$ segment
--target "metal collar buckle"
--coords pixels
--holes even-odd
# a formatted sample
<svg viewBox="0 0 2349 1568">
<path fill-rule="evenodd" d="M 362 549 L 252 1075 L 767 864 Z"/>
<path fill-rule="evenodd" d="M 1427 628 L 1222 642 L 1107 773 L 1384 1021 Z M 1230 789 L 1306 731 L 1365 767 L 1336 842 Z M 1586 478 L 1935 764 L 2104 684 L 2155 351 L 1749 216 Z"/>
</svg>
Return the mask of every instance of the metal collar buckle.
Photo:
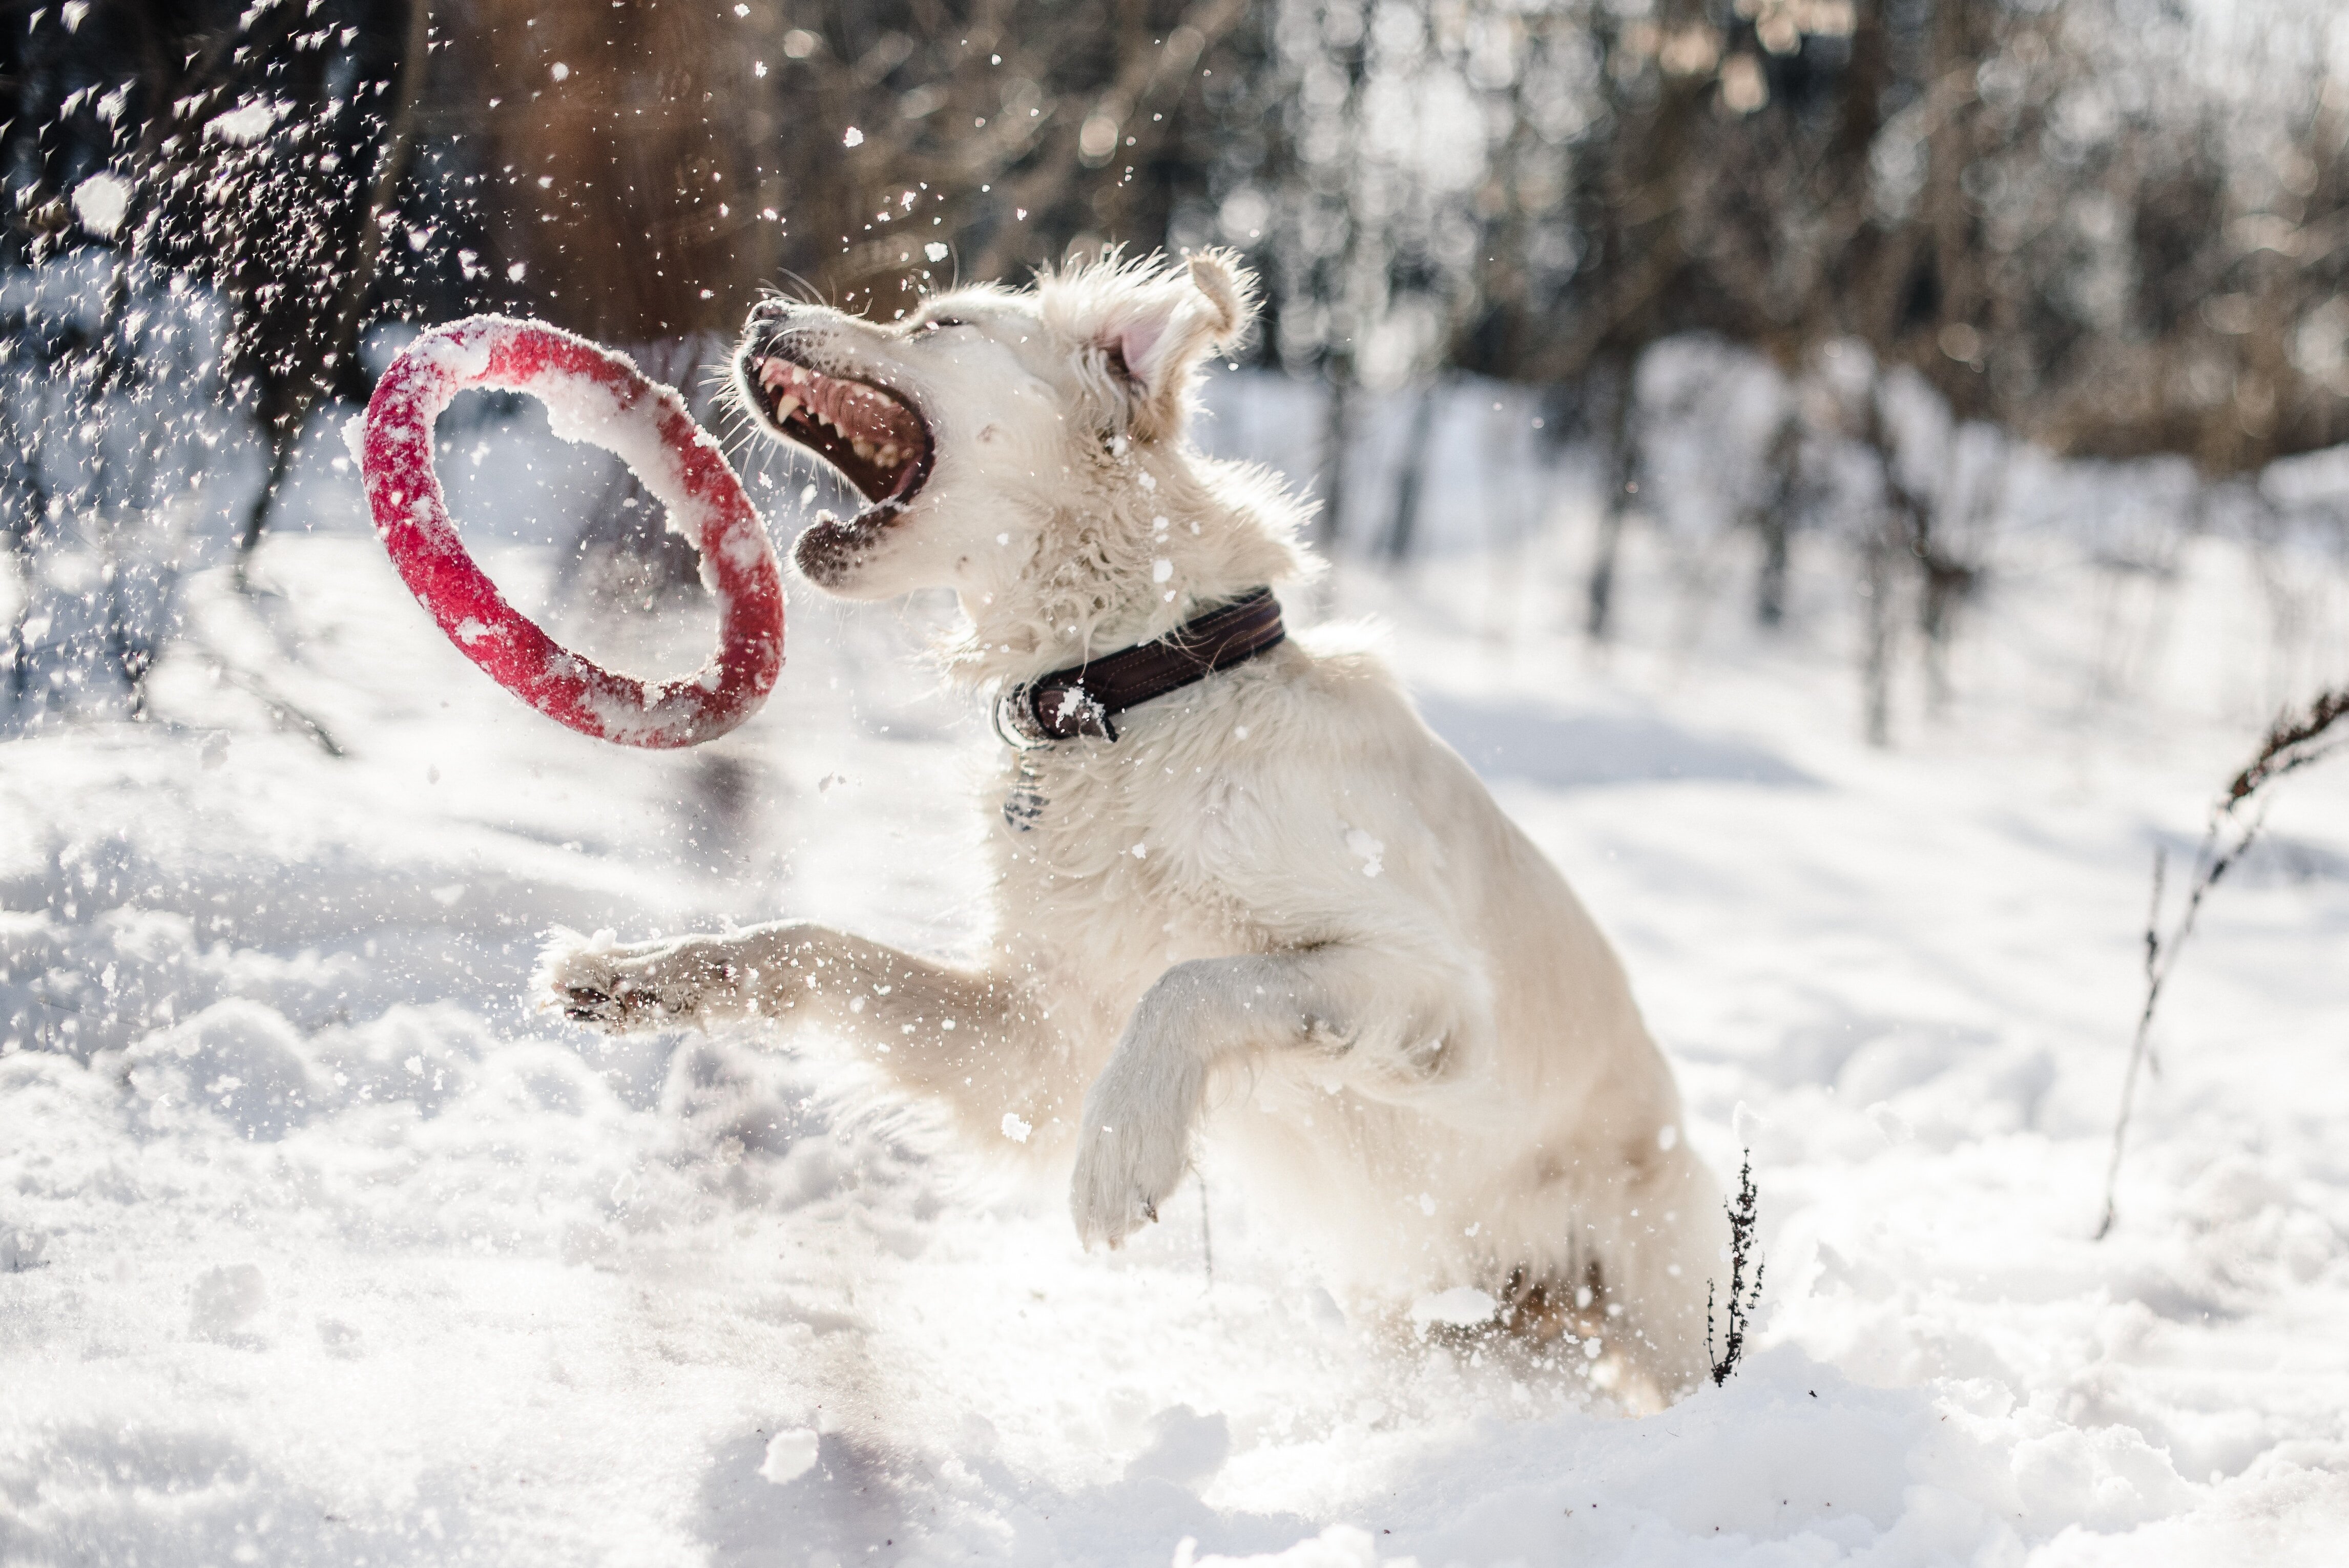
<svg viewBox="0 0 2349 1568">
<path fill-rule="evenodd" d="M 1033 712 L 1031 689 L 1023 683 L 1003 693 L 993 708 L 992 718 L 995 730 L 1000 739 L 1015 751 L 1027 752 L 1046 749 L 1055 743 L 1056 738 L 1044 728 Z"/>
<path fill-rule="evenodd" d="M 1016 750 L 1028 751 L 1046 748 L 1061 740 L 1084 736 L 1114 741 L 1118 733 L 1102 704 L 1080 685 L 1049 680 L 1040 693 L 1035 684 L 1024 684 L 1003 695 L 993 712 L 998 735 Z M 1043 704 L 1051 704 L 1049 719 Z"/>
</svg>

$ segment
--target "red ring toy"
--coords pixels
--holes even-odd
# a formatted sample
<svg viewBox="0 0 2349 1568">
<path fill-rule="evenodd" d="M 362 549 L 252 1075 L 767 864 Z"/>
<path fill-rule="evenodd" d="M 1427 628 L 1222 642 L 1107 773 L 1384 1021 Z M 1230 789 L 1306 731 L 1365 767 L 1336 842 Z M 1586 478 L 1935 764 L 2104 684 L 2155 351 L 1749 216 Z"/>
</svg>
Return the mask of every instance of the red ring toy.
<svg viewBox="0 0 2349 1568">
<path fill-rule="evenodd" d="M 484 315 L 433 329 L 403 349 L 383 375 L 368 404 L 358 453 L 376 530 L 408 587 L 459 649 L 494 679 L 541 712 L 586 735 L 644 748 L 675 748 L 708 741 L 743 723 L 772 690 L 783 659 L 784 609 L 776 559 L 763 524 L 714 440 L 696 424 L 678 393 L 647 379 L 629 358 L 543 324 Z M 560 645 L 512 606 L 470 557 L 449 517 L 432 452 L 434 424 L 457 392 L 472 387 L 526 392 L 544 402 L 556 434 L 605 448 L 621 458 L 667 510 L 668 525 L 695 542 L 719 613 L 719 644 L 712 658 L 692 676 L 655 685 L 608 671 Z"/>
</svg>

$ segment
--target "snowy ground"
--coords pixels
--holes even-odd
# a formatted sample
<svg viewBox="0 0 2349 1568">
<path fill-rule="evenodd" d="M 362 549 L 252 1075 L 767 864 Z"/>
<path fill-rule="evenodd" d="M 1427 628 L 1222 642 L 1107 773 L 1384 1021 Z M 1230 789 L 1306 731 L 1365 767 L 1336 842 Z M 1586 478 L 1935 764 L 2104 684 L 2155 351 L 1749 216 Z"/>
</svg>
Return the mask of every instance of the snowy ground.
<svg viewBox="0 0 2349 1568">
<path fill-rule="evenodd" d="M 56 726 L 0 748 L 0 1563 L 1137 1563 L 1286 1552 L 1288 1563 L 2335 1563 L 2349 1519 L 2349 763 L 2286 784 L 2265 853 L 2218 894 L 2170 997 L 2112 1240 L 2090 1243 L 2137 976 L 2150 846 L 2184 842 L 2282 689 L 2245 557 L 2206 543 L 2174 589 L 2095 571 L 2061 542 L 2018 540 L 1959 664 L 1957 706 L 1930 724 L 1905 705 L 1897 750 L 1863 748 L 1830 563 L 1804 577 L 1796 635 L 1767 645 L 1680 593 L 1669 562 L 1635 560 L 1624 645 L 1596 662 L 1565 632 L 1578 532 L 1518 553 L 1444 555 L 1403 586 L 1351 566 L 1320 609 L 1383 614 L 1425 704 L 1613 932 L 1684 1084 L 1702 1149 L 1724 1171 L 1752 1145 L 1770 1259 L 1764 1347 L 1731 1383 L 1642 1421 L 1590 1406 L 1581 1383 L 1386 1341 L 1345 1318 L 1225 1186 L 1110 1259 L 1078 1252 L 1057 1192 L 1006 1193 L 880 1130 L 828 1123 L 816 1064 L 741 1035 L 606 1046 L 525 1009 L 522 981 L 548 925 L 650 932 L 795 912 L 943 950 L 979 919 L 968 758 L 988 743 L 976 715 L 930 689 L 917 658 L 930 611 L 794 603 L 783 687 L 750 727 L 698 753 L 639 755 L 577 738 L 513 704 L 440 642 L 355 521 L 355 486 L 317 464 L 262 573 L 276 593 L 241 601 L 215 572 L 192 590 L 193 642 L 158 677 L 159 723 Z M 197 645 L 324 720 L 349 755 L 333 758 L 191 651 Z M 702 627 L 565 628 L 595 648 L 692 650 Z M 548 552 L 511 539 L 483 554 L 526 603 L 551 572 Z M 2337 590 L 2296 648 L 2341 675 Z"/>
</svg>

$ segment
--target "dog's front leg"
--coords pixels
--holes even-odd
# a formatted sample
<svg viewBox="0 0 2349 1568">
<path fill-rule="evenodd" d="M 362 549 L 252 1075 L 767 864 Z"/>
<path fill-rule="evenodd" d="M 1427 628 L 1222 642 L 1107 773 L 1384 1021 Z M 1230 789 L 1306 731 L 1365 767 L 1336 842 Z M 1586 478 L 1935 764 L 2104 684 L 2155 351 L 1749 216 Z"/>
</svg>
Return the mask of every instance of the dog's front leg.
<svg viewBox="0 0 2349 1568">
<path fill-rule="evenodd" d="M 537 982 L 544 1005 L 558 1007 L 573 1019 L 615 1032 L 729 1022 L 761 1016 L 854 1026 L 870 1011 L 873 1023 L 895 1026 L 900 1013 L 934 1022 L 954 1012 L 941 990 L 985 995 L 985 976 L 961 971 L 812 923 L 784 920 L 722 934 L 698 934 L 630 944 L 560 934 L 543 954 Z"/>
<path fill-rule="evenodd" d="M 817 1025 L 846 1037 L 904 1087 L 940 1094 L 991 1128 L 1008 1111 L 1036 1120 L 1047 1097 L 1033 1068 L 1047 1041 L 1023 991 L 988 971 L 954 967 L 812 923 L 788 920 L 720 934 L 698 934 L 630 945 L 562 935 L 543 954 L 535 983 L 543 1005 L 614 1033 L 760 1018 Z"/>
<path fill-rule="evenodd" d="M 1156 1213 L 1187 1168 L 1189 1140 L 1212 1068 L 1226 1058 L 1277 1050 L 1317 1048 L 1342 1054 L 1367 1051 L 1402 1063 L 1418 1045 L 1443 1039 L 1450 1028 L 1444 987 L 1423 965 L 1338 944 L 1300 953 L 1194 960 L 1172 967 L 1144 994 L 1109 1063 L 1085 1098 L 1071 1196 L 1072 1216 L 1083 1243 L 1103 1241 L 1112 1247 Z"/>
</svg>

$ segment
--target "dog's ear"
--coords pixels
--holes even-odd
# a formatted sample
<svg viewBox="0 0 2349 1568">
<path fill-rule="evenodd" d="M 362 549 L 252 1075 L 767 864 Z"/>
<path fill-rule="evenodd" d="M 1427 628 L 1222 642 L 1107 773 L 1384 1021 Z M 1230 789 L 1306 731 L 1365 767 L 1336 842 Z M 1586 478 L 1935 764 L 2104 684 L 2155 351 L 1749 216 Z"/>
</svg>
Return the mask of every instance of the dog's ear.
<svg viewBox="0 0 2349 1568">
<path fill-rule="evenodd" d="M 1164 277 L 1125 301 L 1103 321 L 1097 341 L 1121 381 L 1131 430 L 1146 440 L 1170 437 L 1179 429 L 1186 397 L 1195 368 L 1209 353 L 1236 345 L 1254 319 L 1253 278 L 1231 252 L 1209 249 L 1190 256 L 1186 276 Z"/>
</svg>

